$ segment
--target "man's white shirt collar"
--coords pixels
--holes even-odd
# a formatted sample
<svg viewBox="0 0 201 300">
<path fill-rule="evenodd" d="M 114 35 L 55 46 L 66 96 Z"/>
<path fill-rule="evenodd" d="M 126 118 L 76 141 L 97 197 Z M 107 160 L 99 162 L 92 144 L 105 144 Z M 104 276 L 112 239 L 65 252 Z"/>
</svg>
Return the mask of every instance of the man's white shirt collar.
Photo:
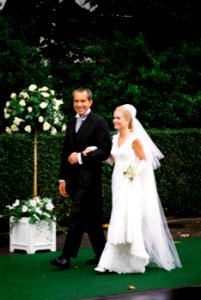
<svg viewBox="0 0 201 300">
<path fill-rule="evenodd" d="M 85 114 L 81 116 L 77 113 L 75 117 L 78 118 L 80 118 L 84 121 L 89 113 L 90 113 L 91 109 L 88 109 L 86 113 Z"/>
</svg>

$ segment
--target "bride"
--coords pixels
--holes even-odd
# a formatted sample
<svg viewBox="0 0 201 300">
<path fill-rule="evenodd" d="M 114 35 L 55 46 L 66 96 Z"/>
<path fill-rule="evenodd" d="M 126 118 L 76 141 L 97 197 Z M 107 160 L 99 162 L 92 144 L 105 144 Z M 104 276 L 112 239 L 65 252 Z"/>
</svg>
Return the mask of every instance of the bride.
<svg viewBox="0 0 201 300">
<path fill-rule="evenodd" d="M 125 104 L 116 108 L 114 112 L 113 119 L 114 128 L 117 130 L 117 134 L 113 136 L 113 143 L 110 157 L 108 161 L 114 166 L 112 177 L 112 210 L 109 225 L 106 244 L 95 271 L 103 273 L 107 272 L 126 273 L 144 273 L 146 267 L 156 266 L 165 269 L 169 271 L 174 268 L 181 267 L 181 263 L 163 211 L 157 191 L 154 170 L 160 166 L 160 161 L 164 156 L 153 142 L 141 124 L 136 117 L 136 109 L 131 104 Z M 86 149 L 84 155 L 93 150 Z"/>
</svg>

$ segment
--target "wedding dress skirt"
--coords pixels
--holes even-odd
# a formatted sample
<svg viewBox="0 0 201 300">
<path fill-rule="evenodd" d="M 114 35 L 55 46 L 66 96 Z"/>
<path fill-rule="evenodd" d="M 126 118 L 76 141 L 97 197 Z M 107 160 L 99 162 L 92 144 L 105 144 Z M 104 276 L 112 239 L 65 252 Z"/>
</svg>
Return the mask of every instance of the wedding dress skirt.
<svg viewBox="0 0 201 300">
<path fill-rule="evenodd" d="M 160 201 L 158 196 L 153 168 L 149 165 L 139 174 L 132 181 L 128 178 L 124 171 L 129 164 L 133 162 L 136 166 L 139 162 L 131 145 L 136 137 L 133 133 L 122 146 L 118 147 L 117 142 L 117 136 L 113 136 L 113 141 L 112 154 L 115 159 L 115 164 L 112 176 L 112 208 L 107 237 L 107 242 L 101 257 L 97 268 L 106 269 L 112 272 L 123 273 L 144 273 L 146 266 L 157 266 L 165 269 L 170 270 L 176 267 L 181 267 L 181 263 L 166 221 Z"/>
</svg>

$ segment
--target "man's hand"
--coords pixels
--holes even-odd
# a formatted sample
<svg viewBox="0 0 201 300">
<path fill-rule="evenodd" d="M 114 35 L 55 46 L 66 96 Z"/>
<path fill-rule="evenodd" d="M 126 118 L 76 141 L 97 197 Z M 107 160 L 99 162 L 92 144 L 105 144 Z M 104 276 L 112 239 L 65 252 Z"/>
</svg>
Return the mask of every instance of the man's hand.
<svg viewBox="0 0 201 300">
<path fill-rule="evenodd" d="M 68 158 L 68 162 L 71 164 L 74 164 L 78 163 L 78 153 L 76 152 L 74 152 L 70 154 Z"/>
<path fill-rule="evenodd" d="M 60 182 L 59 183 L 59 190 L 60 194 L 64 197 L 67 197 L 68 195 L 67 191 L 66 190 L 66 185 L 65 181 L 63 182 L 64 181 Z"/>
</svg>

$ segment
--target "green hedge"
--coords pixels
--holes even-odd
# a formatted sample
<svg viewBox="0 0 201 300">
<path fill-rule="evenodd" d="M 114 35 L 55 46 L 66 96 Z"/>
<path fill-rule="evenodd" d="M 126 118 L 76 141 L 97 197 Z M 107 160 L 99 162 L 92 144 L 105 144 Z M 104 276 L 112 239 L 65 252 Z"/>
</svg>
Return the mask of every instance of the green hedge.
<svg viewBox="0 0 201 300">
<path fill-rule="evenodd" d="M 145 34 L 140 32 L 131 37 L 124 33 L 116 31 L 109 35 L 88 34 L 80 36 L 75 35 L 72 39 L 68 37 L 67 43 L 56 42 L 54 36 L 55 44 L 50 43 L 49 47 L 44 47 L 52 38 L 44 40 L 44 44 L 40 44 L 40 52 L 38 52 L 36 33 L 31 25 L 18 18 L 6 18 L 0 15 L 0 132 L 4 132 L 7 122 L 3 114 L 3 109 L 12 92 L 18 93 L 32 84 L 39 86 L 47 86 L 57 91 L 57 96 L 64 100 L 63 110 L 69 117 L 74 114 L 71 95 L 73 90 L 81 85 L 89 87 L 93 93 L 93 109 L 106 118 L 111 130 L 113 130 L 112 115 L 116 106 L 129 103 L 137 107 L 137 116 L 147 128 L 170 128 L 174 129 L 191 128 L 197 128 L 201 118 L 201 93 L 200 89 L 201 75 L 200 69 L 201 61 L 201 38 L 191 41 L 181 40 L 173 44 L 169 43 L 167 47 L 157 48 L 156 43 L 152 44 Z"/>
<path fill-rule="evenodd" d="M 201 216 L 201 188 L 200 181 L 201 177 L 200 173 L 201 161 L 201 129 L 171 130 L 158 130 L 149 130 L 150 135 L 166 157 L 161 162 L 161 167 L 156 172 L 157 185 L 160 198 L 166 215 L 174 215 L 179 217 L 192 216 Z M 33 139 L 31 135 L 25 134 L 16 134 L 10 135 L 4 134 L 0 134 L 0 214 L 2 214 L 5 206 L 12 203 L 16 199 L 26 199 L 32 197 L 33 183 Z M 59 196 L 58 189 L 58 173 L 60 162 L 61 148 L 62 150 L 64 136 L 61 134 L 54 136 L 43 134 L 39 134 L 38 139 L 38 195 L 42 197 L 46 196 L 52 198 L 56 205 L 57 209 L 57 215 L 59 222 L 67 222 L 70 206 L 69 202 Z M 108 221 L 111 208 L 111 178 L 112 168 L 108 165 L 104 163 L 103 172 L 103 180 L 104 222 Z"/>
</svg>

